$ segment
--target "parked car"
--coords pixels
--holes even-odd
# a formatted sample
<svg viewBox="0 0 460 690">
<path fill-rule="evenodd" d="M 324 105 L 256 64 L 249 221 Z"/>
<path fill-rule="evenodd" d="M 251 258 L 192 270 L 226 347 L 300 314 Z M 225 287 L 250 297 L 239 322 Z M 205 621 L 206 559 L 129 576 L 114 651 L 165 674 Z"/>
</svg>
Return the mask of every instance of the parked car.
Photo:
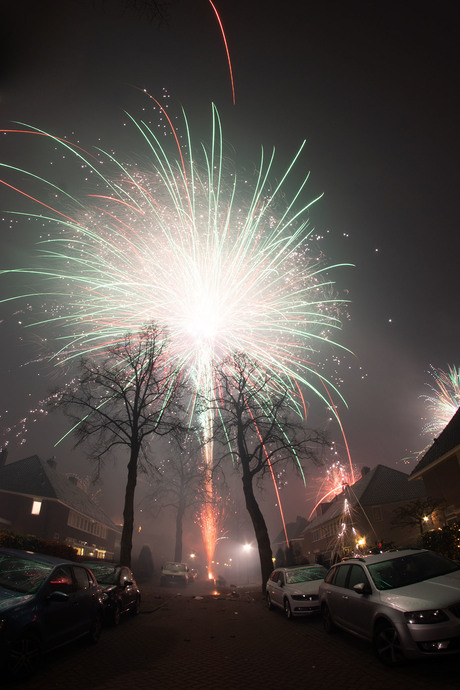
<svg viewBox="0 0 460 690">
<path fill-rule="evenodd" d="M 372 642 L 378 658 L 387 665 L 397 665 L 407 658 L 442 656 L 460 652 L 460 564 L 428 550 L 413 549 L 396 551 L 348 559 L 333 566 L 329 571 L 320 587 L 320 605 L 326 631 L 331 633 L 336 626 Z"/>
<path fill-rule="evenodd" d="M 129 612 L 136 616 L 140 611 L 141 595 L 133 574 L 131 570 L 127 567 L 101 561 L 93 561 L 84 563 L 94 574 L 98 583 L 102 589 L 102 599 L 104 606 L 104 620 L 114 625 L 118 625 L 122 614 Z"/>
<path fill-rule="evenodd" d="M 94 576 L 88 568 L 70 561 L 41 554 L 12 549 L 0 548 L 0 665 L 15 675 L 25 677 L 34 671 L 42 654 L 86 635 L 93 643 L 99 638 L 102 618 L 102 593 Z"/>
<path fill-rule="evenodd" d="M 189 569 L 186 563 L 172 562 L 167 562 L 162 567 L 160 583 L 163 587 L 170 584 L 177 584 L 185 587 L 189 579 Z"/>
<path fill-rule="evenodd" d="M 266 585 L 266 601 L 269 609 L 276 607 L 283 609 L 287 618 L 290 619 L 294 616 L 308 615 L 319 612 L 319 602 L 318 589 L 328 571 L 320 564 L 307 564 L 298 566 L 277 568 L 271 574 Z"/>
</svg>

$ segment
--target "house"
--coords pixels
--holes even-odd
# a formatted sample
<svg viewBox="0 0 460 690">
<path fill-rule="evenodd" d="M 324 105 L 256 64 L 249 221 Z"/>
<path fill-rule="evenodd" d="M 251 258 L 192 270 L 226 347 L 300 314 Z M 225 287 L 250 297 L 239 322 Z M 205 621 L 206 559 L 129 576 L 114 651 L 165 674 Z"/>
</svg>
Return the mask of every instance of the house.
<svg viewBox="0 0 460 690">
<path fill-rule="evenodd" d="M 417 526 L 395 524 L 395 510 L 412 502 L 426 497 L 424 485 L 409 482 L 409 475 L 397 470 L 379 464 L 373 469 L 363 468 L 361 478 L 352 485 L 344 486 L 343 491 L 328 503 L 319 505 L 315 515 L 303 532 L 303 554 L 310 560 L 319 560 L 327 563 L 356 552 L 365 552 L 386 545 L 406 546 L 415 542 L 420 534 Z"/>
<path fill-rule="evenodd" d="M 444 511 L 447 522 L 460 521 L 460 407 L 445 428 L 422 457 L 410 475 L 410 481 L 417 485 L 422 480 L 427 494 L 431 497 L 444 501 L 445 505 Z"/>
<path fill-rule="evenodd" d="M 36 455 L 14 462 L 6 464 L 6 457 L 3 453 L 0 459 L 0 527 L 23 534 L 35 536 L 46 540 L 63 542 L 75 548 L 80 555 L 111 559 L 118 553 L 121 534 L 121 529 L 115 525 L 99 506 L 79 487 L 77 478 L 58 472 L 55 458 L 44 461 Z"/>
<path fill-rule="evenodd" d="M 301 559 L 301 545 L 303 541 L 303 532 L 308 523 L 306 519 L 298 515 L 295 522 L 287 523 L 284 529 L 280 532 L 272 543 L 272 549 L 275 556 L 275 562 L 276 566 L 285 565 L 291 565 L 290 560 L 297 562 Z"/>
</svg>

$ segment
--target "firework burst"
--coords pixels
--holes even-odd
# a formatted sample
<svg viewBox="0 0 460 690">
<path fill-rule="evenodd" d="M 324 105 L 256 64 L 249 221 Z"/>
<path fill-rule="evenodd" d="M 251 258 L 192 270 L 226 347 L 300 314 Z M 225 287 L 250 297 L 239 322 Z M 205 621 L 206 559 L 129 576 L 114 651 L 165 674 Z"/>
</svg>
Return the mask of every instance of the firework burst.
<svg viewBox="0 0 460 690">
<path fill-rule="evenodd" d="M 289 174 L 301 154 L 303 144 L 283 177 L 273 188 L 269 181 L 274 161 L 274 150 L 268 158 L 262 153 L 254 184 L 239 179 L 225 157 L 221 124 L 216 108 L 212 108 L 212 136 L 208 145 L 201 145 L 197 159 L 184 114 L 186 141 L 182 144 L 165 107 L 153 99 L 169 130 L 164 146 L 149 123 L 128 117 L 148 152 L 148 164 L 142 168 L 122 163 L 111 153 L 98 148 L 93 155 L 68 142 L 26 125 L 22 131 L 43 136 L 82 167 L 89 192 L 83 202 L 43 178 L 5 164 L 2 168 L 45 186 L 46 193 L 39 197 L 2 179 L 2 183 L 34 202 L 38 212 L 26 215 L 48 226 L 40 241 L 37 268 L 2 270 L 3 275 L 26 274 L 40 286 L 35 295 L 38 303 L 46 302 L 46 312 L 34 324 L 57 334 L 53 359 L 62 364 L 82 354 L 102 356 L 129 333 L 135 336 L 147 323 L 156 322 L 169 333 L 169 358 L 174 367 L 186 371 L 194 382 L 195 392 L 206 396 L 214 389 L 213 368 L 234 352 L 243 352 L 256 364 L 261 377 L 269 377 L 273 390 L 287 392 L 292 409 L 302 417 L 306 408 L 303 391 L 309 390 L 336 414 L 330 392 L 342 399 L 340 393 L 318 370 L 322 347 L 336 343 L 331 334 L 340 329 L 341 300 L 337 299 L 330 275 L 337 266 L 326 266 L 309 225 L 309 208 L 314 201 L 301 202 L 308 174 L 287 203 L 285 191 Z M 200 420 L 204 442 L 212 438 L 213 417 L 211 413 Z M 212 466 L 212 443 L 205 449 L 207 466 Z"/>
<path fill-rule="evenodd" d="M 447 425 L 457 410 L 460 406 L 460 369 L 454 366 L 449 366 L 447 372 L 442 370 L 431 367 L 430 373 L 434 381 L 434 385 L 427 384 L 433 393 L 422 396 L 426 402 L 430 417 L 423 428 L 423 433 L 437 436 Z"/>
</svg>

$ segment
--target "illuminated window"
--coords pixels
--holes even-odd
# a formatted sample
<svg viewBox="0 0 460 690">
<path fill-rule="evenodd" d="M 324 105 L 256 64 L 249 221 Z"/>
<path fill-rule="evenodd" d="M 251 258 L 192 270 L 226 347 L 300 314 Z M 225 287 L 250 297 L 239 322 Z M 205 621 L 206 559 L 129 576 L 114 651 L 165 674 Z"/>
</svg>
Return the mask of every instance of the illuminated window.
<svg viewBox="0 0 460 690">
<path fill-rule="evenodd" d="M 35 515 L 39 515 L 40 513 L 42 502 L 40 501 L 33 501 L 31 512 L 31 514 Z"/>
</svg>

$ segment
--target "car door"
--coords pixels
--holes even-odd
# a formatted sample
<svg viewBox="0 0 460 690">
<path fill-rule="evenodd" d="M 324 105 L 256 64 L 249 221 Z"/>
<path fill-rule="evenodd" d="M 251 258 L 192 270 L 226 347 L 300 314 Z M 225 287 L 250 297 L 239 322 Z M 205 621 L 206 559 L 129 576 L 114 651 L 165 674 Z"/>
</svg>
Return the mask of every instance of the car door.
<svg viewBox="0 0 460 690">
<path fill-rule="evenodd" d="M 346 591 L 343 592 L 341 602 L 341 617 L 347 628 L 359 635 L 370 637 L 371 633 L 373 612 L 375 604 L 371 594 L 372 588 L 364 568 L 359 564 L 352 564 L 346 582 Z M 357 592 L 353 589 L 356 584 L 363 584 L 367 585 L 368 589 L 367 593 L 361 593 Z"/>
<path fill-rule="evenodd" d="M 340 625 L 344 625 L 343 613 L 344 615 L 344 596 L 347 596 L 346 583 L 351 565 L 347 564 L 341 564 L 336 566 L 334 576 L 326 578 L 326 589 L 326 601 L 333 620 Z"/>
<path fill-rule="evenodd" d="M 86 568 L 76 565 L 72 567 L 75 585 L 75 590 L 73 595 L 75 607 L 77 611 L 75 625 L 74 635 L 79 636 L 88 632 L 94 619 L 97 605 L 96 596 L 96 588 L 93 580 Z"/>
<path fill-rule="evenodd" d="M 67 565 L 63 565 L 54 569 L 41 589 L 39 596 L 40 604 L 39 620 L 42 637 L 45 647 L 51 649 L 67 642 L 75 637 L 75 629 L 78 624 L 78 611 L 74 600 L 75 587 L 71 567 Z"/>
<path fill-rule="evenodd" d="M 278 582 L 281 572 L 276 570 L 270 575 L 268 582 L 268 592 L 271 600 L 273 604 L 277 606 L 281 606 L 280 599 L 280 587 Z"/>
</svg>

